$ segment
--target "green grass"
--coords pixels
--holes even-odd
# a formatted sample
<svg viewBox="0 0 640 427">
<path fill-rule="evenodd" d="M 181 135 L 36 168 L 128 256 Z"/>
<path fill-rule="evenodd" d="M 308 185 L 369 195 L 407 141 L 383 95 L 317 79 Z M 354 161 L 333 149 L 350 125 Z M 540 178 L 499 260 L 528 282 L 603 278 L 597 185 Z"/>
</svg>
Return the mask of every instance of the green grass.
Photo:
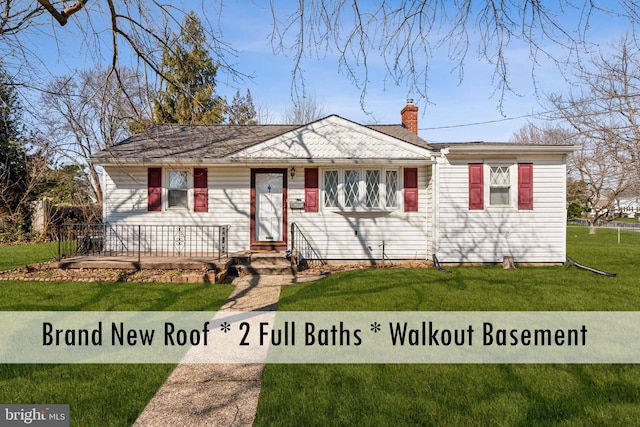
<svg viewBox="0 0 640 427">
<path fill-rule="evenodd" d="M 530 426 L 638 425 L 640 417 L 640 365 L 386 365 L 267 365 L 255 425 L 409 425 Z M 340 273 L 315 283 L 283 288 L 278 310 L 300 311 L 307 310 L 416 310 L 640 310 L 640 300 L 638 260 L 640 256 L 640 233 L 623 231 L 618 246 L 616 230 L 599 229 L 596 235 L 589 235 L 587 227 L 569 227 L 567 235 L 568 254 L 580 263 L 619 274 L 614 278 L 600 276 L 571 267 L 519 268 L 515 270 L 503 270 L 499 267 L 460 267 L 447 274 L 431 270 L 383 269 Z"/>
<path fill-rule="evenodd" d="M 617 222 L 634 223 L 638 223 L 639 221 L 637 217 L 634 218 L 622 217 L 614 220 L 613 222 Z"/>
<path fill-rule="evenodd" d="M 174 364 L 79 365 L 75 364 L 49 365 L 6 365 L 0 365 L 0 403 L 48 404 L 61 403 L 70 405 L 71 426 L 130 426 L 174 368 Z M 85 311 L 127 311 L 131 310 L 162 311 L 216 311 L 231 292 L 232 286 L 201 284 L 114 283 L 40 282 L 0 282 L 0 310 L 29 310 L 52 311 L 62 310 Z"/>
<path fill-rule="evenodd" d="M 35 263 L 43 262 L 51 260 L 57 256 L 57 242 L 48 242 L 44 243 L 0 246 L 0 271 L 11 269 Z"/>
<path fill-rule="evenodd" d="M 338 365 L 267 365 L 255 425 L 492 425 L 511 426 L 548 425 L 637 425 L 640 418 L 640 365 Z M 499 267 L 458 267 L 449 275 L 432 270 L 388 269 L 338 273 L 318 282 L 282 288 L 279 310 L 640 310 L 640 292 L 637 285 L 640 233 L 622 231 L 621 245 L 617 243 L 617 230 L 599 229 L 595 236 L 588 235 L 586 227 L 568 227 L 568 254 L 583 264 L 619 274 L 614 278 L 599 276 L 571 267 L 520 268 L 506 272 Z M 162 365 L 0 365 L 0 403 L 69 403 L 71 410 L 71 425 L 130 426 L 175 366 Z M 229 294 L 231 287 L 187 284 L 0 282 L 0 310 L 215 310 Z M 40 251 L 31 247 L 0 247 L 0 268 L 10 268 L 54 257 L 54 249 Z"/>
<path fill-rule="evenodd" d="M 115 283 L 107 282 L 85 283 L 77 282 L 36 282 L 0 281 L 0 310 L 5 311 L 216 311 L 229 294 L 232 288 L 230 285 L 141 283 L 119 282 Z"/>
</svg>

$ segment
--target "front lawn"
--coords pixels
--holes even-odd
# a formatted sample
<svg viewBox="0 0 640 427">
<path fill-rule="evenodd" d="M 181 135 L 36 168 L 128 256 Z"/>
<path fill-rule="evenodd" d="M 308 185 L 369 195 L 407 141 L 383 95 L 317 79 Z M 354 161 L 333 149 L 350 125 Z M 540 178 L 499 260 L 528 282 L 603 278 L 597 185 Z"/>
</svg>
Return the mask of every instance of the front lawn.
<svg viewBox="0 0 640 427">
<path fill-rule="evenodd" d="M 333 365 L 267 365 L 255 425 L 495 425 L 505 426 L 546 425 L 637 425 L 640 414 L 640 366 L 630 365 Z M 315 283 L 283 288 L 278 310 L 298 311 L 309 310 L 399 310 L 422 311 L 447 310 L 626 310 L 637 311 L 640 306 L 637 259 L 640 255 L 640 233 L 623 231 L 618 246 L 616 230 L 599 229 L 596 235 L 589 235 L 587 227 L 568 227 L 568 254 L 580 263 L 619 274 L 614 278 L 600 276 L 571 267 L 519 268 L 515 270 L 503 270 L 499 267 L 460 267 L 447 274 L 433 270 L 383 269 L 341 273 Z"/>
<path fill-rule="evenodd" d="M 581 425 L 636 425 L 640 415 L 640 365 L 339 365 L 267 365 L 255 425 Z M 364 270 L 337 274 L 317 282 L 282 288 L 279 310 L 411 310 L 638 310 L 640 306 L 637 259 L 640 255 L 640 233 L 622 231 L 619 246 L 616 230 L 599 229 L 595 236 L 588 235 L 587 227 L 568 227 L 568 254 L 580 263 L 619 274 L 614 278 L 599 276 L 571 267 L 520 268 L 508 271 L 495 267 L 458 267 L 450 275 L 433 270 L 391 269 Z M 0 403 L 70 403 L 71 425 L 130 426 L 175 366 L 164 365 L 0 365 Z M 231 286 L 191 284 L 0 282 L 0 310 L 216 310 L 231 292 Z M 25 258 L 1 252 L 0 259 L 17 266 L 32 262 L 34 251 L 24 250 Z"/>
<path fill-rule="evenodd" d="M 57 242 L 48 242 L 42 243 L 15 245 L 10 245 L 0 246 L 0 271 L 7 270 L 31 264 L 53 260 L 57 256 L 58 246 Z"/>
<path fill-rule="evenodd" d="M 119 365 L 77 364 L 17 365 L 5 364 L 0 366 L 0 403 L 41 404 L 70 404 L 71 426 L 130 426 L 135 420 L 174 368 L 175 364 L 127 364 Z M 0 310 L 81 311 L 216 311 L 230 294 L 232 287 L 227 285 L 192 284 L 40 282 L 0 282 Z"/>
</svg>

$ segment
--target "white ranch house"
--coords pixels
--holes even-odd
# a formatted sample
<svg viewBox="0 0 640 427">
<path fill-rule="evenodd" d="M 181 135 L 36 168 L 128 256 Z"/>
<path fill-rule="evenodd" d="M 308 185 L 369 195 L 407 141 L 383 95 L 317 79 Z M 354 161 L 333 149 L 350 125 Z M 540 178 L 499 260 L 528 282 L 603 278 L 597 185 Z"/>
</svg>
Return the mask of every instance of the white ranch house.
<svg viewBox="0 0 640 427">
<path fill-rule="evenodd" d="M 158 125 L 92 156 L 92 162 L 104 168 L 104 222 L 112 226 L 137 225 L 152 226 L 224 226 L 229 252 L 253 250 L 290 250 L 294 244 L 292 233 L 304 237 L 316 255 L 324 260 L 343 262 L 381 259 L 383 248 L 385 257 L 392 260 L 431 259 L 435 254 L 441 263 L 495 263 L 510 255 L 519 263 L 561 263 L 565 262 L 566 186 L 566 156 L 577 147 L 565 145 L 520 145 L 500 143 L 430 144 L 417 135 L 418 108 L 409 102 L 401 111 L 402 124 L 382 125 L 362 125 L 334 115 L 303 125 L 256 125 L 244 126 Z M 204 233 L 192 237 L 182 234 L 180 244 L 199 244 L 193 241 L 212 237 Z"/>
</svg>

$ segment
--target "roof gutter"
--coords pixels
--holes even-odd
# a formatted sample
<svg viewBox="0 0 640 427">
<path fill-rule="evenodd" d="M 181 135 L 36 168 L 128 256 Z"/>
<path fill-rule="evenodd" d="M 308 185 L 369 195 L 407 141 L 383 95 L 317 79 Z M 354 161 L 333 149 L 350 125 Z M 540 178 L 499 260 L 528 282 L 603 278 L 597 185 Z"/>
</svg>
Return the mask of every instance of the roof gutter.
<svg viewBox="0 0 640 427">
<path fill-rule="evenodd" d="M 218 159 L 196 158 L 173 158 L 169 159 L 163 158 L 90 158 L 92 164 L 100 166 L 179 166 L 202 165 L 229 166 L 239 166 L 237 165 L 258 167 L 268 165 L 298 165 L 302 164 L 319 165 L 351 165 L 355 164 L 378 165 L 429 165 L 435 163 L 435 158 L 431 157 L 427 158 L 337 158 L 302 159 L 262 158 L 258 159 L 254 158 L 226 158 Z"/>
<path fill-rule="evenodd" d="M 510 144 L 483 144 L 451 144 L 446 147 L 450 155 L 483 155 L 488 154 L 497 155 L 501 154 L 505 155 L 522 154 L 569 154 L 582 148 L 578 145 L 532 145 Z"/>
</svg>

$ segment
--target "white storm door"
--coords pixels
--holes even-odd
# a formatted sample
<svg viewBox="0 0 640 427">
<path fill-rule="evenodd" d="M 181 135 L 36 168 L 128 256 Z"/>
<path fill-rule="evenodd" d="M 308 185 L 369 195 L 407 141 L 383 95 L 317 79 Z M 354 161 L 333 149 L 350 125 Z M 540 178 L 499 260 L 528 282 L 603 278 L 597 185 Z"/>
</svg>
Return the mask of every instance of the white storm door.
<svg viewBox="0 0 640 427">
<path fill-rule="evenodd" d="M 255 173 L 256 215 L 255 239 L 262 242 L 269 241 L 283 241 L 282 227 L 283 219 L 283 173 Z"/>
</svg>

